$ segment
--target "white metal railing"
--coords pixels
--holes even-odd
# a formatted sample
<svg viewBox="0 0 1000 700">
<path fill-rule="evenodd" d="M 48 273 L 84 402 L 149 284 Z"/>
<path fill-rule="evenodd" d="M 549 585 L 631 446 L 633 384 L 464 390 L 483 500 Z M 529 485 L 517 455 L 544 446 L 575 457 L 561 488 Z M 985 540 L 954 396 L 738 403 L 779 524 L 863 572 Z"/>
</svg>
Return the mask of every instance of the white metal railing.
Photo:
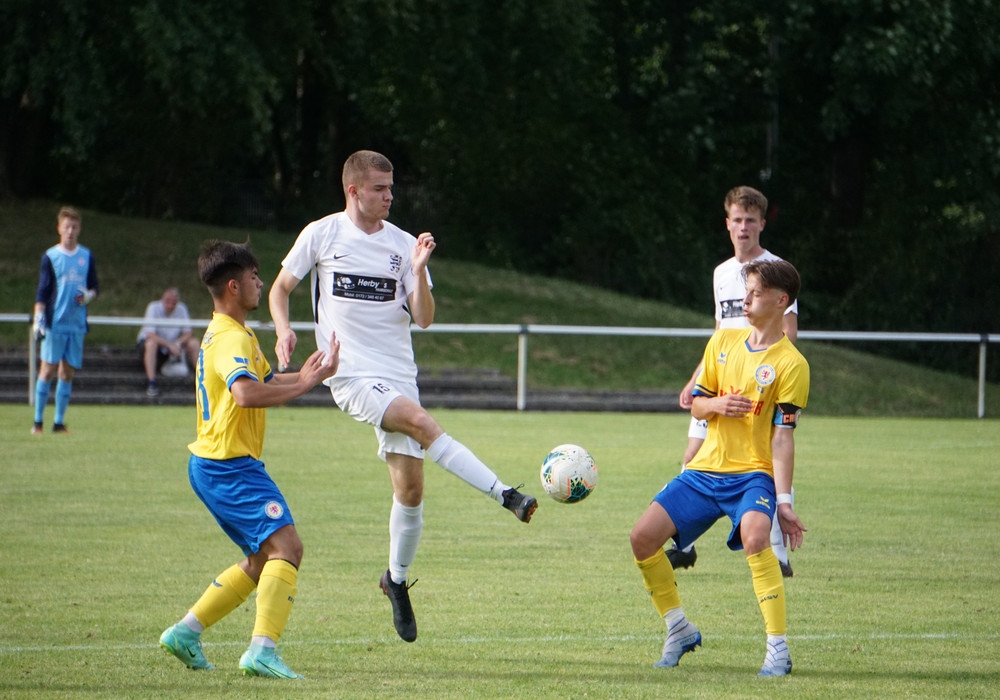
<svg viewBox="0 0 1000 700">
<path fill-rule="evenodd" d="M 671 328 L 526 324 L 456 324 L 440 323 L 425 329 L 412 325 L 413 332 L 492 334 L 518 335 L 517 388 L 516 410 L 524 410 L 526 406 L 528 335 L 585 335 L 659 337 L 709 337 L 714 330 L 710 328 Z M 986 362 L 988 343 L 1000 343 L 1000 334 L 909 332 L 880 332 L 799 330 L 797 338 L 817 340 L 855 341 L 920 342 L 973 343 L 979 344 L 977 417 L 985 417 Z M 29 402 L 33 401 L 35 376 L 37 370 L 36 344 L 31 337 L 30 314 L 0 314 L 0 322 L 28 323 L 29 344 Z M 147 323 L 140 317 L 89 316 L 88 323 L 97 325 L 141 327 Z M 206 319 L 192 319 L 188 321 L 156 320 L 155 326 L 206 328 L 210 321 Z M 274 331 L 273 323 L 249 320 L 246 325 L 255 330 Z M 292 329 L 298 331 L 313 331 L 313 322 L 291 322 Z"/>
</svg>

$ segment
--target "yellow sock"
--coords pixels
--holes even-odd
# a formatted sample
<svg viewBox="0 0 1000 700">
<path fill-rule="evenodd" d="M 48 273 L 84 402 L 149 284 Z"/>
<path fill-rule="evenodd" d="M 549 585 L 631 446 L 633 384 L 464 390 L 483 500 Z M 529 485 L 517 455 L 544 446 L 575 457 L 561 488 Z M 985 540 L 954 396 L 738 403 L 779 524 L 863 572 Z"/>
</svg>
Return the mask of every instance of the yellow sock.
<svg viewBox="0 0 1000 700">
<path fill-rule="evenodd" d="M 287 561 L 273 558 L 264 565 L 258 586 L 257 603 L 257 611 L 253 633 L 254 636 L 266 636 L 277 643 L 288 620 L 297 590 L 297 569 Z"/>
<path fill-rule="evenodd" d="M 659 549 L 657 553 L 647 559 L 640 561 L 636 559 L 635 562 L 641 573 L 646 590 L 650 593 L 651 599 L 660 617 L 664 616 L 667 611 L 682 606 L 673 569 L 663 550 Z"/>
<path fill-rule="evenodd" d="M 767 635 L 784 635 L 787 631 L 786 607 L 784 583 L 778 561 L 770 547 L 761 552 L 747 557 L 747 561 L 751 570 L 753 586 L 765 623 Z"/>
<path fill-rule="evenodd" d="M 206 628 L 214 624 L 245 602 L 256 586 L 252 579 L 237 565 L 233 565 L 220 574 L 216 578 L 190 610 L 202 625 Z"/>
</svg>

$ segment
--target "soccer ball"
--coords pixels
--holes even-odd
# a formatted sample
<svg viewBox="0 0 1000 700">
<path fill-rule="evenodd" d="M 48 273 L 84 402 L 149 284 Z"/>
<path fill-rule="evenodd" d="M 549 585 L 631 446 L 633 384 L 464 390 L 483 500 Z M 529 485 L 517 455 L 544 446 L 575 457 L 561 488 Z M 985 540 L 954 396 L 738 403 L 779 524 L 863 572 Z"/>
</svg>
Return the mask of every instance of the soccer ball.
<svg viewBox="0 0 1000 700">
<path fill-rule="evenodd" d="M 553 448 L 545 458 L 541 467 L 540 476 L 542 485 L 547 494 L 555 500 L 564 503 L 576 503 L 587 497 L 596 487 L 598 474 L 597 467 L 591 455 L 582 447 L 570 444 L 564 444 Z"/>
</svg>

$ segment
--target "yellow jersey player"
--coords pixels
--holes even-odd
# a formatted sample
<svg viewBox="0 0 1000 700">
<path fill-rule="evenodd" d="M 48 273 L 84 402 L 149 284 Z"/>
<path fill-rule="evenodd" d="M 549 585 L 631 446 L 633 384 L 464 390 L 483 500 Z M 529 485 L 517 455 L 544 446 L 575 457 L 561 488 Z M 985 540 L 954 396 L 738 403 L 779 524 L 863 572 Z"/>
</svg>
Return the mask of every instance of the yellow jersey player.
<svg viewBox="0 0 1000 700">
<path fill-rule="evenodd" d="M 242 550 L 246 558 L 219 574 L 185 616 L 161 635 L 160 645 L 192 669 L 213 669 L 201 649 L 200 634 L 207 628 L 237 608 L 257 589 L 256 614 L 251 644 L 238 663 L 245 675 L 293 679 L 301 677 L 286 665 L 275 649 L 286 624 L 297 591 L 297 576 L 303 549 L 286 501 L 261 462 L 265 424 L 265 407 L 287 403 L 336 373 L 339 363 L 339 343 L 332 337 L 328 352 L 316 350 L 297 373 L 274 375 L 253 331 L 245 326 L 247 314 L 259 306 L 263 284 L 258 275 L 259 262 L 247 246 L 224 241 L 208 241 L 199 258 L 199 274 L 214 299 L 214 315 L 201 344 L 196 375 L 197 413 L 197 439 L 189 445 L 188 475 L 193 489 L 226 533 Z"/>
<path fill-rule="evenodd" d="M 706 441 L 684 471 L 667 484 L 656 496 L 631 531 L 632 552 L 657 613 L 666 621 L 667 635 L 657 667 L 676 667 L 682 655 L 702 644 L 700 630 L 684 616 L 673 568 L 662 548 L 671 537 L 683 549 L 725 515 L 733 525 L 727 543 L 731 550 L 744 550 L 767 633 L 767 650 L 760 676 L 782 676 L 790 673 L 792 665 L 788 648 L 784 581 L 777 558 L 770 546 L 771 522 L 777 516 L 785 541 L 792 551 L 801 545 L 806 529 L 792 508 L 790 496 L 794 466 L 794 429 L 809 396 L 809 366 L 781 329 L 785 310 L 795 301 L 800 287 L 799 275 L 791 264 L 780 260 L 760 260 L 745 266 L 746 294 L 742 307 L 751 327 L 744 329 L 720 329 L 713 334 L 704 352 L 703 363 L 693 394 L 692 416 L 709 422 Z"/>
</svg>

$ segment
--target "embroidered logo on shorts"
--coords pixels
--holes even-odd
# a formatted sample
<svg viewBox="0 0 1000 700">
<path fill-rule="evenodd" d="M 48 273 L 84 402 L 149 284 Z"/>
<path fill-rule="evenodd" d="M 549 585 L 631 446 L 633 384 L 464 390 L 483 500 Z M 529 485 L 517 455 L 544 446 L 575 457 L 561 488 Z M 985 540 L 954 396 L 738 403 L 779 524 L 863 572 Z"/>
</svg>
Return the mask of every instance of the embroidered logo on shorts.
<svg viewBox="0 0 1000 700">
<path fill-rule="evenodd" d="M 776 374 L 773 366 L 765 364 L 758 367 L 755 373 L 755 378 L 758 385 L 765 386 L 770 385 L 775 380 Z"/>
<path fill-rule="evenodd" d="M 270 501 L 265 505 L 264 511 L 267 516 L 272 519 L 279 519 L 283 514 L 284 510 L 282 505 L 278 502 L 274 501 Z"/>
</svg>

